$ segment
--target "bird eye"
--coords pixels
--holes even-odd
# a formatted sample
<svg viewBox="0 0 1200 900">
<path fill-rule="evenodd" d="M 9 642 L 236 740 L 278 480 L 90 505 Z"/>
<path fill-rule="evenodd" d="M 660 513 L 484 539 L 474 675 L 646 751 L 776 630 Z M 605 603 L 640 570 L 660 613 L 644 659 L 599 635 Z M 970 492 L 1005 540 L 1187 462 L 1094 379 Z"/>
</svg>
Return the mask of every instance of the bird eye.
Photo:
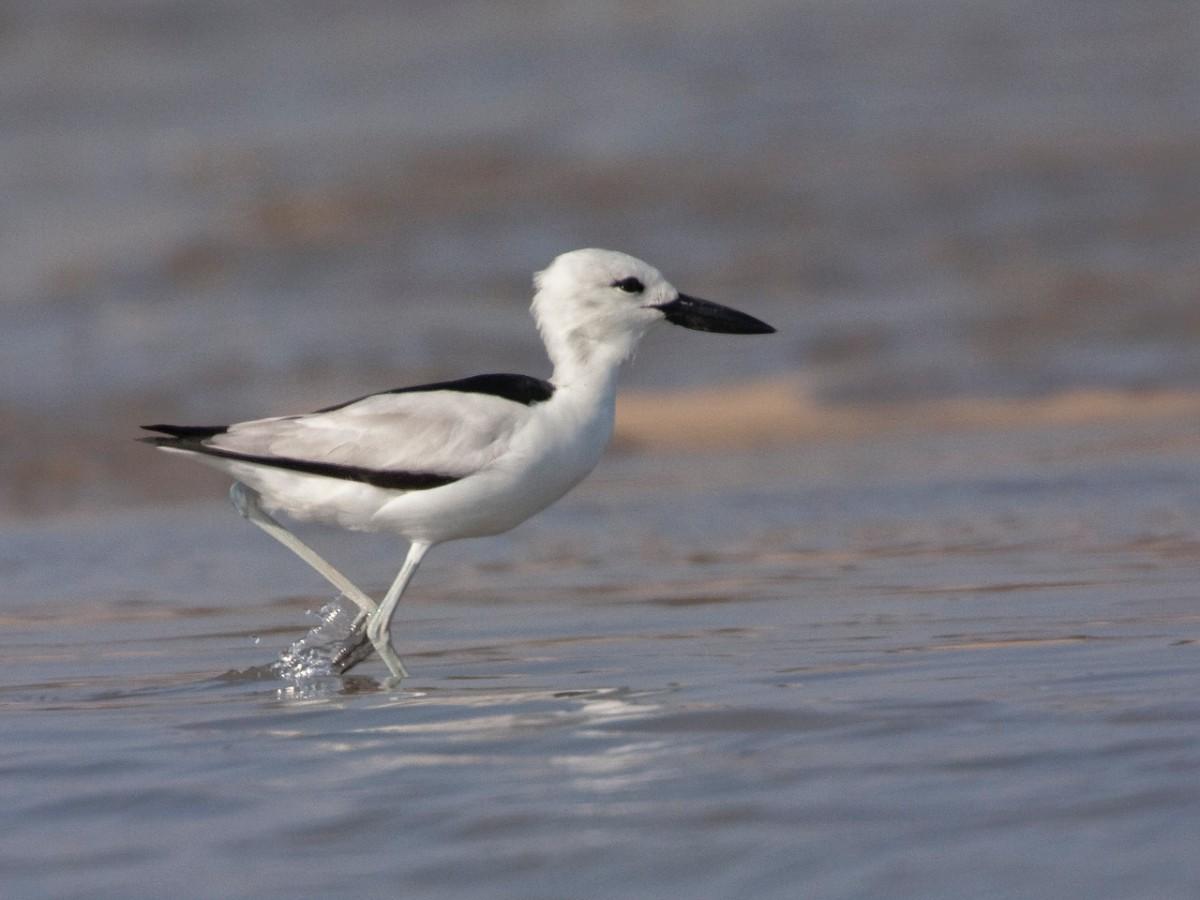
<svg viewBox="0 0 1200 900">
<path fill-rule="evenodd" d="M 636 277 L 631 276 L 613 282 L 612 286 L 617 288 L 624 292 L 634 294 L 639 294 L 643 292 L 645 288 L 644 284 Z"/>
</svg>

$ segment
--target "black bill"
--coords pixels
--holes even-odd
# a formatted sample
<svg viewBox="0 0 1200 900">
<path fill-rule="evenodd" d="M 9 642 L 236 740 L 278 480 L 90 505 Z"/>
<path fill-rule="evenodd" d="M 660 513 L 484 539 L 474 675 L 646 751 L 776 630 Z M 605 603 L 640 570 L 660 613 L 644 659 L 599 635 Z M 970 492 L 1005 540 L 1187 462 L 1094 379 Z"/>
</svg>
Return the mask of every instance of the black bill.
<svg viewBox="0 0 1200 900">
<path fill-rule="evenodd" d="M 773 327 L 751 316 L 712 302 L 680 294 L 674 300 L 654 307 L 662 311 L 667 321 L 694 330 L 719 333 L 744 334 L 767 334 L 776 332 Z"/>
</svg>

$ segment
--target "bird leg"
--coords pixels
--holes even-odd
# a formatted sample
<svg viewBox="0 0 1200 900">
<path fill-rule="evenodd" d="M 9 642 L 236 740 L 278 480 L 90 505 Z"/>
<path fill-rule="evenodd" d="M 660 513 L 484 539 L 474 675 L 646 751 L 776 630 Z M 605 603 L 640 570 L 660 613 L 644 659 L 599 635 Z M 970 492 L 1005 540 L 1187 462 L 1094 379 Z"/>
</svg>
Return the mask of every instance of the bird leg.
<svg viewBox="0 0 1200 900">
<path fill-rule="evenodd" d="M 235 482 L 230 490 L 231 501 L 240 514 L 292 551 L 359 607 L 360 611 L 352 624 L 350 634 L 338 644 L 329 661 L 333 671 L 343 674 L 368 657 L 373 650 L 378 653 L 393 675 L 399 678 L 407 677 L 408 673 L 390 643 L 390 624 L 400 597 L 431 544 L 414 541 L 398 575 L 379 606 L 340 572 L 267 513 L 261 506 L 261 494 L 241 482 Z"/>
<path fill-rule="evenodd" d="M 343 674 L 370 656 L 375 648 L 366 635 L 366 625 L 371 615 L 377 611 L 375 602 L 335 568 L 262 509 L 259 493 L 241 482 L 235 482 L 230 491 L 230 498 L 239 513 L 296 554 L 356 605 L 360 611 L 352 623 L 349 635 L 337 644 L 330 656 L 329 663 L 332 672 Z"/>
<path fill-rule="evenodd" d="M 391 646 L 390 625 L 398 603 L 403 593 L 425 554 L 432 545 L 426 542 L 414 541 L 410 546 L 408 553 L 400 571 L 384 597 L 378 609 L 369 617 L 366 628 L 367 637 L 394 676 L 398 678 L 407 677 L 407 671 Z"/>
<path fill-rule="evenodd" d="M 330 564 L 263 510 L 258 492 L 240 482 L 235 482 L 230 490 L 231 501 L 240 514 L 293 552 L 360 608 L 362 613 L 355 622 L 356 631 L 360 621 L 375 613 L 377 609 L 375 602 Z"/>
</svg>

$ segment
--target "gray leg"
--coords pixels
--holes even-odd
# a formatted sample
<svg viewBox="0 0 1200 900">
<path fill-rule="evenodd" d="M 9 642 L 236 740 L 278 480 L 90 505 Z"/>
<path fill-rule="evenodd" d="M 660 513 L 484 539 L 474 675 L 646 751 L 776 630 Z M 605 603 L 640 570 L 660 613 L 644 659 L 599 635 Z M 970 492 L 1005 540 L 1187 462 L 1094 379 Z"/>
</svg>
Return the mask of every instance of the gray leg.
<svg viewBox="0 0 1200 900">
<path fill-rule="evenodd" d="M 367 635 L 376 650 L 394 676 L 402 678 L 408 674 L 401 661 L 392 648 L 390 632 L 391 621 L 399 601 L 403 593 L 425 554 L 432 545 L 425 542 L 413 542 L 410 546 L 407 556 L 399 573 L 387 592 L 378 609 L 370 618 L 367 625 Z"/>
<path fill-rule="evenodd" d="M 230 489 L 230 498 L 239 513 L 296 554 L 361 609 L 363 617 L 376 613 L 377 609 L 375 602 L 318 554 L 280 524 L 262 509 L 260 495 L 250 487 L 236 481 Z M 360 622 L 356 619 L 355 630 L 359 628 Z"/>
</svg>

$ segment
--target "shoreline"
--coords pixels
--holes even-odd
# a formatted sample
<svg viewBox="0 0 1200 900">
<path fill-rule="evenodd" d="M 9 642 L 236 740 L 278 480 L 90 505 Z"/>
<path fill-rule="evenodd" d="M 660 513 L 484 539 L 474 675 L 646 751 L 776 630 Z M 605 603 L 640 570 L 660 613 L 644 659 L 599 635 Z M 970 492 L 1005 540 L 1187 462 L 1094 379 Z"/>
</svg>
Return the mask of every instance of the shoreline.
<svg viewBox="0 0 1200 900">
<path fill-rule="evenodd" d="M 618 397 L 613 447 L 626 451 L 671 448 L 742 450 L 797 441 L 839 440 L 867 435 L 920 430 L 945 431 L 1063 427 L 1194 417 L 1200 421 L 1200 391 L 1172 389 L 1134 391 L 1098 388 L 1074 388 L 1036 397 L 958 397 L 883 404 L 824 404 L 797 378 L 782 378 L 716 387 L 667 391 L 629 392 Z"/>
</svg>

